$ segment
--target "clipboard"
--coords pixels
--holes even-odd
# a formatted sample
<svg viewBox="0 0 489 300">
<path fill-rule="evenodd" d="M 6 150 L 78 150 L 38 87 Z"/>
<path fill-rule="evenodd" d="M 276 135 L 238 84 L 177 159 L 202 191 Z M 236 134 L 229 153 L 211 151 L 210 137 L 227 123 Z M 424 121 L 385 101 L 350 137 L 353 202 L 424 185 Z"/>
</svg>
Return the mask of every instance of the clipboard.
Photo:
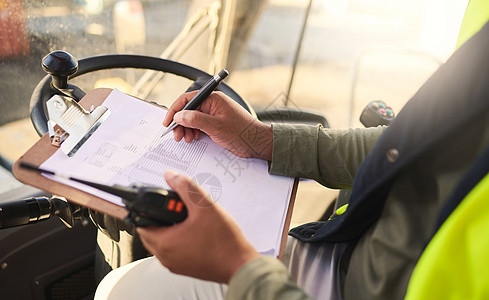
<svg viewBox="0 0 489 300">
<path fill-rule="evenodd" d="M 128 214 L 125 208 L 88 193 L 82 191 L 47 178 L 39 173 L 26 170 L 19 167 L 20 162 L 26 162 L 39 166 L 58 150 L 59 148 L 52 145 L 48 134 L 46 134 L 37 142 L 23 155 L 15 162 L 12 169 L 14 177 L 23 183 L 35 187 L 52 194 L 62 196 L 69 201 L 79 205 L 85 207 L 98 211 L 122 220 Z M 85 97 L 78 103 L 86 109 L 89 109 L 92 105 L 99 106 L 112 91 L 112 89 L 100 88 L 87 93 Z"/>
<path fill-rule="evenodd" d="M 23 183 L 40 189 L 54 195 L 63 196 L 70 202 L 108 215 L 116 218 L 122 220 L 127 216 L 128 211 L 123 207 L 78 189 L 50 179 L 38 173 L 23 169 L 18 165 L 22 162 L 33 164 L 39 166 L 55 153 L 59 148 L 52 145 L 48 134 L 46 134 L 37 142 L 23 155 L 16 161 L 13 167 L 13 173 L 16 178 Z M 285 218 L 284 226 L 281 239 L 279 254 L 278 258 L 282 258 L 284 252 L 294 204 L 298 186 L 298 179 L 295 178 Z M 106 88 L 99 88 L 93 90 L 86 94 L 84 98 L 80 100 L 79 104 L 86 109 L 92 106 L 96 107 L 102 104 L 112 91 L 112 89 Z M 154 104 L 157 107 L 163 109 L 160 105 Z"/>
</svg>

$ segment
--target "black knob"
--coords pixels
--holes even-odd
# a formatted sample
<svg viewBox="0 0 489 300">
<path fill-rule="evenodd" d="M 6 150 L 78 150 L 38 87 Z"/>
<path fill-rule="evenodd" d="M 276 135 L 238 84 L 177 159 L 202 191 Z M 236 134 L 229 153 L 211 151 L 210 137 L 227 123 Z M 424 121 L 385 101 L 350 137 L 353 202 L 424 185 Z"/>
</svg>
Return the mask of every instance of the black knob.
<svg viewBox="0 0 489 300">
<path fill-rule="evenodd" d="M 45 72 L 51 75 L 53 84 L 54 87 L 58 89 L 65 89 L 68 87 L 67 80 L 68 82 L 68 77 L 76 73 L 78 69 L 78 63 L 75 57 L 67 52 L 63 51 L 54 51 L 46 55 L 42 60 L 42 67 Z"/>
</svg>

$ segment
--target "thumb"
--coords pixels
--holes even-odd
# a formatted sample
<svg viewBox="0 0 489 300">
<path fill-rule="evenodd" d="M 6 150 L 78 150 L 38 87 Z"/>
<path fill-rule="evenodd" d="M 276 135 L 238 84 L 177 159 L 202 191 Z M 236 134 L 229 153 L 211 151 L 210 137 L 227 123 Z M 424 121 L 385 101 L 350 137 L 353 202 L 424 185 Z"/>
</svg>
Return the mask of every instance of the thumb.
<svg viewBox="0 0 489 300">
<path fill-rule="evenodd" d="M 197 110 L 184 110 L 179 112 L 174 115 L 174 121 L 180 125 L 185 127 L 190 128 L 198 129 L 206 133 L 208 126 L 212 125 L 215 120 L 215 117 Z"/>
<path fill-rule="evenodd" d="M 171 170 L 167 170 L 164 175 L 165 179 L 170 187 L 172 189 L 178 194 L 183 202 L 187 207 L 188 210 L 193 210 L 192 206 L 204 207 L 208 207 L 214 204 L 209 194 L 205 190 L 192 180 L 188 177 Z"/>
</svg>

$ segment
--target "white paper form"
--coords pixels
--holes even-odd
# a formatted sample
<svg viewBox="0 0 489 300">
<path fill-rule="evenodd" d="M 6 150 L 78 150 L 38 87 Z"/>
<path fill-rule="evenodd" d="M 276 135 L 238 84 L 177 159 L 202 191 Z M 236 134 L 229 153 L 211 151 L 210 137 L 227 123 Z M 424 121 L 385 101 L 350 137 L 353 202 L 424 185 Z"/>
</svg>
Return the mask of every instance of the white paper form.
<svg viewBox="0 0 489 300">
<path fill-rule="evenodd" d="M 165 171 L 171 169 L 192 178 L 208 192 L 216 202 L 225 208 L 237 222 L 250 242 L 260 253 L 278 256 L 283 229 L 294 182 L 292 178 L 268 175 L 268 162 L 262 160 L 240 158 L 214 143 L 210 138 L 202 134 L 200 139 L 191 143 L 173 141 L 172 133 L 161 137 L 165 129 L 162 124 L 166 111 L 114 89 L 103 104 L 111 110 L 111 115 L 94 133 L 76 153 L 73 157 L 68 157 L 59 150 L 42 164 L 42 168 L 73 177 L 110 185 L 115 184 L 126 186 L 137 183 L 169 188 L 163 177 Z M 115 203 L 123 206 L 120 198 L 72 181 L 51 177 L 51 178 Z"/>
</svg>

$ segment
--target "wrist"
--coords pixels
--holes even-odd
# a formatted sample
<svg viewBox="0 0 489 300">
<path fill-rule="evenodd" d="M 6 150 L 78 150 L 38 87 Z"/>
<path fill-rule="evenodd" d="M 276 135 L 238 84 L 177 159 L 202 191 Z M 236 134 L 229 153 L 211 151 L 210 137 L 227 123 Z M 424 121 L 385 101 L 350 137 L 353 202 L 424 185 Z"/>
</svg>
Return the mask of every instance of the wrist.
<svg viewBox="0 0 489 300">
<path fill-rule="evenodd" d="M 273 129 L 271 124 L 269 124 L 261 123 L 264 125 L 265 139 L 266 141 L 264 149 L 260 158 L 265 160 L 270 161 L 272 160 L 273 144 Z"/>
<path fill-rule="evenodd" d="M 230 266 L 229 271 L 230 271 L 225 282 L 226 284 L 230 284 L 229 283 L 235 274 L 244 266 L 251 261 L 261 256 L 260 255 L 260 254 L 253 249 L 253 250 L 236 257 L 235 258 L 233 262 Z"/>
<path fill-rule="evenodd" d="M 255 158 L 271 161 L 272 157 L 273 141 L 273 130 L 271 124 L 267 124 L 259 121 L 254 121 L 252 125 L 247 128 L 242 136 L 248 146 L 249 156 Z"/>
</svg>

